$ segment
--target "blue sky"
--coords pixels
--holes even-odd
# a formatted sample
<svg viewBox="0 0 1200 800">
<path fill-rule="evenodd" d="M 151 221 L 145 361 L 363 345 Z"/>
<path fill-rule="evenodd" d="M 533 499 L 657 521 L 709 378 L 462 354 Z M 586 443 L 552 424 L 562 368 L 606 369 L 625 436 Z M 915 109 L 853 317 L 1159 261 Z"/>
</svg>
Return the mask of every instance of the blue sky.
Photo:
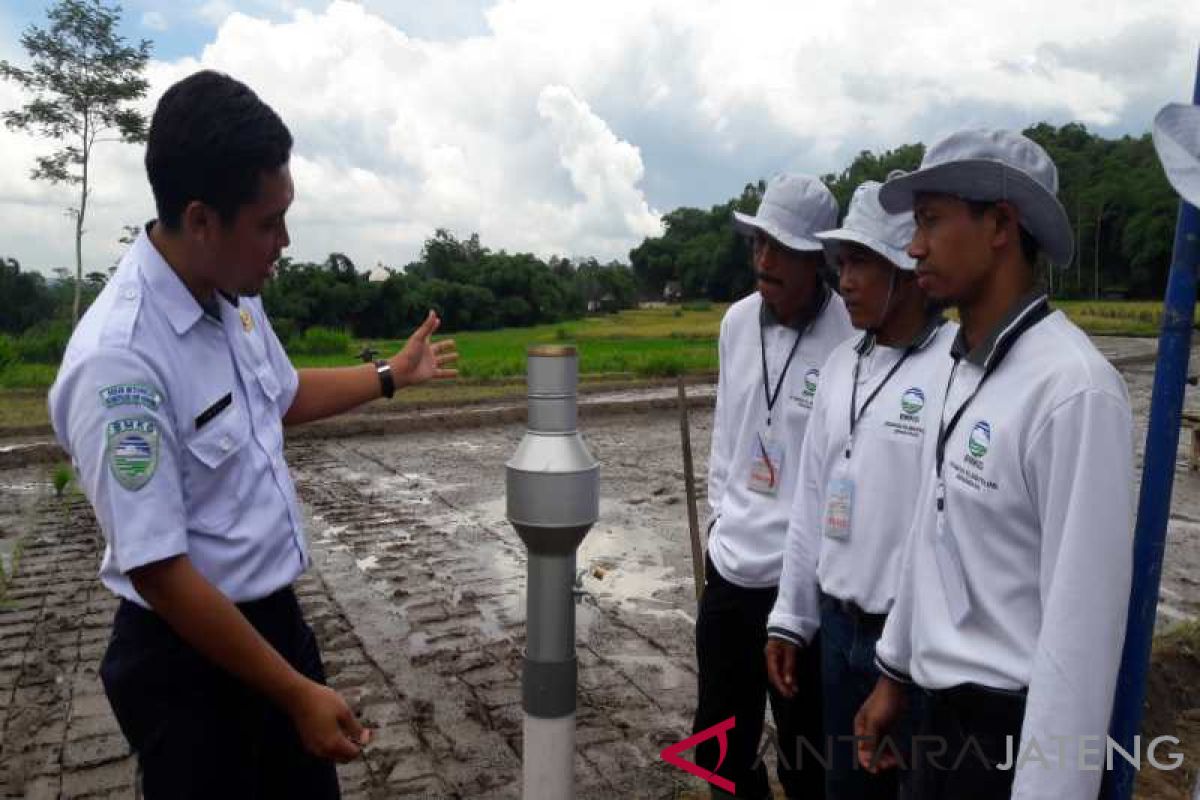
<svg viewBox="0 0 1200 800">
<path fill-rule="evenodd" d="M 933 139 L 961 127 L 1022 127 L 1040 121 L 1079 121 L 1106 135 L 1142 134 L 1162 103 L 1187 97 L 1200 44 L 1200 19 L 1193 0 L 1121 0 L 1099 15 L 1087 0 L 1010 0 L 1002 18 L 983 0 L 912 0 L 901 5 L 865 0 L 821 4 L 784 0 L 609 0 L 603 3 L 526 0 L 403 2 L 380 0 L 130 0 L 124 3 L 123 34 L 154 41 L 146 113 L 168 84 L 203 66 L 221 69 L 245 81 L 278 110 L 295 135 L 296 204 L 291 215 L 294 258 L 321 259 L 332 250 L 349 253 L 360 267 L 404 264 L 438 226 L 464 236 L 477 231 L 488 247 L 620 260 L 647 235 L 658 232 L 661 214 L 681 205 L 710 206 L 738 194 L 745 183 L 783 171 L 840 171 L 858 151 Z M 43 271 L 72 262 L 73 245 L 63 211 L 73 201 L 69 190 L 29 182 L 29 166 L 53 145 L 0 128 L 0 252 Z M 89 267 L 105 267 L 118 257 L 120 229 L 154 214 L 137 147 L 116 144 L 98 152 L 85 251 Z M 43 19 L 45 3 L 20 0 L 0 6 L 0 57 L 20 61 L 19 32 Z M 9 84 L 0 84 L 0 109 L 25 99 Z"/>
<path fill-rule="evenodd" d="M 146 0 L 127 0 L 120 4 L 123 12 L 121 32 L 130 42 L 149 38 L 154 44 L 154 56 L 169 60 L 198 55 L 215 34 L 219 26 L 220 16 L 227 10 L 239 10 L 276 21 L 285 21 L 296 7 L 322 8 L 322 3 L 233 2 L 219 3 L 184 0 L 169 3 Z M 478 0 L 438 0 L 434 2 L 375 2 L 365 4 L 400 28 L 422 38 L 448 40 L 486 33 L 483 9 L 491 3 Z M 51 4 L 43 0 L 12 0 L 0 8 L 3 40 L 15 42 L 30 24 L 44 24 L 46 8 Z"/>
</svg>

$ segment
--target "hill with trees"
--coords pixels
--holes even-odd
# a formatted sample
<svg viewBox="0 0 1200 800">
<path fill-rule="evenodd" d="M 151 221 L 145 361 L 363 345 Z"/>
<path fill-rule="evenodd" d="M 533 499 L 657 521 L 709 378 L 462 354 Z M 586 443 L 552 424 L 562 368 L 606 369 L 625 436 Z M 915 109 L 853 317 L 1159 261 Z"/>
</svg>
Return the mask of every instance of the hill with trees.
<svg viewBox="0 0 1200 800">
<path fill-rule="evenodd" d="M 1077 236 L 1075 259 L 1068 269 L 1053 272 L 1044 267 L 1045 279 L 1054 297 L 1065 299 L 1116 297 L 1160 299 L 1169 267 L 1178 199 L 1168 184 L 1155 155 L 1150 135 L 1105 140 L 1075 122 L 1059 127 L 1041 123 L 1023 131 L 1047 150 L 1059 168 L 1060 196 Z M 664 235 L 646 240 L 630 252 L 630 262 L 644 295 L 659 297 L 668 282 L 679 282 L 685 298 L 736 299 L 750 290 L 752 281 L 746 266 L 749 251 L 731 225 L 731 211 L 754 211 L 766 184 L 761 181 L 746 185 L 740 196 L 710 209 L 680 208 L 664 216 Z M 843 216 L 853 191 L 863 180 L 884 180 L 892 169 L 915 170 L 924 154 L 924 146 L 917 142 L 880 153 L 862 151 L 843 172 L 821 176 L 835 195 Z"/>
</svg>

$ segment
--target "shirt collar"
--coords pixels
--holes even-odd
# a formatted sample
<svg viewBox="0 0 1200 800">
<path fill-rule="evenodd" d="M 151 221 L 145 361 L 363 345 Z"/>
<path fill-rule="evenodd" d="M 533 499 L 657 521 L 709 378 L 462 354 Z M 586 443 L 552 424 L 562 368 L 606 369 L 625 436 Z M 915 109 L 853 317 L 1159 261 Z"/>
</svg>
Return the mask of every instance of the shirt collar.
<svg viewBox="0 0 1200 800">
<path fill-rule="evenodd" d="M 968 351 L 968 347 L 964 333 L 965 329 L 960 329 L 951 347 L 951 356 L 956 361 L 965 358 L 968 362 L 985 368 L 999 345 L 1003 342 L 1008 332 L 1012 329 L 1034 309 L 1048 298 L 1046 293 L 1039 289 L 1034 289 L 1021 297 L 1012 305 L 1000 321 L 978 345 Z"/>
<path fill-rule="evenodd" d="M 937 313 L 931 316 L 920 330 L 909 341 L 895 345 L 895 349 L 921 351 L 931 343 L 946 320 L 941 314 Z M 868 331 L 859 339 L 854 348 L 856 353 L 860 356 L 866 355 L 872 351 L 876 345 L 877 341 L 876 332 Z"/>
<path fill-rule="evenodd" d="M 832 293 L 828 285 L 821 281 L 818 286 L 812 303 L 806 308 L 797 313 L 788 321 L 778 319 L 765 301 L 760 301 L 760 325 L 764 327 L 775 325 L 782 325 L 797 331 L 802 331 L 812 324 L 828 304 Z"/>
<path fill-rule="evenodd" d="M 186 286 L 155 247 L 148 234 L 149 222 L 133 244 L 133 253 L 140 267 L 144 282 L 157 299 L 176 333 L 182 335 L 189 331 L 203 316 L 203 309 Z"/>
</svg>

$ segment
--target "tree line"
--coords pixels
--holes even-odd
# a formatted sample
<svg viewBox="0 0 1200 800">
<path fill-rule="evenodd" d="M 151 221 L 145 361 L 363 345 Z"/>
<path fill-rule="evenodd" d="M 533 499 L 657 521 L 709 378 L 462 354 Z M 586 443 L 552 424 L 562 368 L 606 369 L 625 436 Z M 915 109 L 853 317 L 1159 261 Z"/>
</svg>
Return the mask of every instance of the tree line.
<svg viewBox="0 0 1200 800">
<path fill-rule="evenodd" d="M 593 313 L 610 313 L 634 306 L 639 300 L 635 278 L 628 266 L 617 262 L 602 264 L 595 259 L 540 258 L 529 253 L 511 253 L 482 246 L 477 234 L 461 240 L 445 230 L 438 230 L 424 245 L 420 258 L 399 269 L 385 269 L 386 277 L 361 271 L 346 254 L 335 252 L 319 263 L 281 259 L 275 277 L 263 291 L 263 302 L 281 339 L 286 343 L 315 327 L 334 328 L 358 338 L 399 338 L 409 335 L 432 307 L 442 318 L 444 331 L 482 330 L 553 323 Z M 16 335 L 18 354 L 35 351 L 59 356 L 69 336 L 77 287 L 83 308 L 90 306 L 113 272 L 90 272 L 78 283 L 67 269 L 56 269 L 50 279 L 38 272 L 23 270 L 15 258 L 0 257 L 0 334 Z M 121 242 L 133 241 L 127 230 Z"/>
<path fill-rule="evenodd" d="M 1023 132 L 1044 147 L 1059 167 L 1059 195 L 1076 234 L 1075 258 L 1066 270 L 1052 270 L 1042 264 L 1044 279 L 1053 296 L 1062 299 L 1119 297 L 1161 299 L 1169 269 L 1178 199 L 1167 182 L 1156 157 L 1150 135 L 1106 139 L 1089 132 L 1083 124 L 1071 123 L 1058 127 L 1041 122 Z M 647 239 L 630 253 L 631 265 L 644 295 L 660 295 L 674 283 L 682 290 L 683 297 L 728 301 L 741 297 L 753 287 L 747 268 L 748 248 L 731 226 L 731 212 L 756 210 L 766 184 L 762 180 L 745 186 L 740 196 L 708 209 L 680 208 L 664 215 L 664 235 Z M 837 198 L 843 216 L 854 189 L 864 180 L 884 181 L 891 170 L 918 168 L 925 146 L 917 142 L 879 153 L 861 151 L 844 171 L 821 176 Z"/>
<path fill-rule="evenodd" d="M 579 317 L 588 312 L 613 312 L 634 306 L 638 299 L 636 281 L 628 266 L 615 262 L 603 264 L 591 258 L 574 261 L 556 256 L 545 260 L 531 254 L 484 248 L 476 234 L 461 240 L 441 228 L 424 245 L 420 258 L 398 270 L 387 270 L 387 279 L 371 281 L 345 254 L 333 253 L 322 263 L 301 263 L 282 258 L 274 279 L 265 287 L 262 300 L 278 333 L 285 340 L 313 326 L 343 328 L 359 338 L 398 338 L 406 335 L 423 320 L 428 308 L 438 311 L 444 331 L 482 330 L 552 323 Z"/>
</svg>

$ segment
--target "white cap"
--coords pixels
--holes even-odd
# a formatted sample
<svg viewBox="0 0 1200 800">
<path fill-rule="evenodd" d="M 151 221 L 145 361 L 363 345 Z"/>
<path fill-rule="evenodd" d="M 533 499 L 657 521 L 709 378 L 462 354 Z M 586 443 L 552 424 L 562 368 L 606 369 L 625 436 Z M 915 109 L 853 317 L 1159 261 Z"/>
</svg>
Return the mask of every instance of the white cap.
<svg viewBox="0 0 1200 800">
<path fill-rule="evenodd" d="M 1018 209 L 1020 225 L 1031 234 L 1051 261 L 1063 268 L 1070 263 L 1074 247 L 1072 231 L 1066 212 L 1057 198 L 1058 174 L 1055 164 L 1040 146 L 1022 134 L 999 130 L 971 130 L 954 133 L 933 144 L 926 153 L 918 170 L 887 181 L 881 190 L 880 201 L 889 212 L 910 211 L 913 206 L 915 193 L 922 192 L 947 194 L 974 201 L 1009 201 Z"/>
<path fill-rule="evenodd" d="M 820 251 L 824 246 L 813 236 L 816 232 L 828 229 L 837 223 L 837 203 L 831 192 L 818 178 L 805 175 L 781 175 L 772 179 L 768 185 L 756 214 L 750 215 L 734 211 L 734 227 L 743 234 L 751 234 L 758 229 L 791 250 L 801 251 Z"/>
<path fill-rule="evenodd" d="M 907 249 L 911 242 L 915 231 L 915 224 L 911 212 L 887 213 L 879 202 L 879 194 L 882 184 L 875 181 L 865 181 L 857 187 L 851 200 L 846 217 L 840 228 L 815 234 L 817 238 L 824 242 L 831 258 L 838 242 L 853 242 L 866 247 L 888 260 L 899 269 L 909 271 L 915 270 L 916 261 L 907 254 Z"/>
<path fill-rule="evenodd" d="M 1195 206 L 1200 206 L 1200 106 L 1187 104 L 1174 103 L 1166 105 L 1156 116 L 1153 129 L 1154 144 L 1169 182 L 1185 200 Z"/>
</svg>

